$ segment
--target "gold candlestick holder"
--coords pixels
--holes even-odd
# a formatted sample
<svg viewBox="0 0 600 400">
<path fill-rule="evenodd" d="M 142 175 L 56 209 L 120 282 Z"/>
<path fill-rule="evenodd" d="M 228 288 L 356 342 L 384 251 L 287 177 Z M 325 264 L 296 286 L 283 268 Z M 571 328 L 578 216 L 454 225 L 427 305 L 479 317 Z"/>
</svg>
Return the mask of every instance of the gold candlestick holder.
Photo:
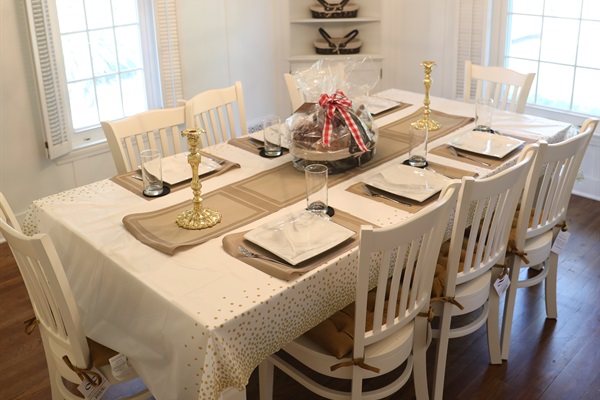
<svg viewBox="0 0 600 400">
<path fill-rule="evenodd" d="M 433 61 L 424 61 L 419 64 L 424 67 L 425 75 L 424 81 L 425 91 L 424 107 L 423 117 L 417 121 L 413 122 L 411 125 L 418 129 L 424 130 L 427 126 L 429 131 L 439 130 L 442 126 L 441 124 L 434 120 L 429 117 L 431 112 L 429 108 L 430 102 L 429 91 L 432 81 L 430 76 L 433 66 L 438 65 Z"/>
<path fill-rule="evenodd" d="M 191 186 L 193 193 L 193 209 L 185 211 L 176 218 L 176 223 L 181 227 L 187 229 L 203 229 L 211 227 L 221 222 L 222 215 L 217 211 L 203 207 L 201 195 L 201 184 L 198 175 L 198 167 L 202 158 L 199 153 L 200 135 L 206 132 L 201 129 L 187 129 L 182 131 L 181 136 L 186 137 L 190 153 L 187 157 L 187 161 L 191 165 L 192 171 L 192 177 Z"/>
</svg>

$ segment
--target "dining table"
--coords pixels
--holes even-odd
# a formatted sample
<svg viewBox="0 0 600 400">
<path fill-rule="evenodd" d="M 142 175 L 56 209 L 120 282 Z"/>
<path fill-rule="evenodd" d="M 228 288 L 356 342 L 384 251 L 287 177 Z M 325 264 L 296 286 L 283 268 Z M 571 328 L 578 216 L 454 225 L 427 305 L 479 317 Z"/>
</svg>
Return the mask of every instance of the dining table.
<svg viewBox="0 0 600 400">
<path fill-rule="evenodd" d="M 173 219 L 180 211 L 191 207 L 193 194 L 189 182 L 172 188 L 167 195 L 151 198 L 142 195 L 141 182 L 127 173 L 32 201 L 22 227 L 27 234 L 48 233 L 56 247 L 75 297 L 85 331 L 90 338 L 125 354 L 157 400 L 216 399 L 223 397 L 245 398 L 244 389 L 253 371 L 265 358 L 354 301 L 360 225 L 388 226 L 410 218 L 433 201 L 406 205 L 370 196 L 359 190 L 365 180 L 407 160 L 407 125 L 422 116 L 424 94 L 388 88 L 374 96 L 397 102 L 395 106 L 376 115 L 374 120 L 379 132 L 375 158 L 352 170 L 329 176 L 328 204 L 336 211 L 332 221 L 354 231 L 351 239 L 296 266 L 273 265 L 236 253 L 237 244 L 245 243 L 245 233 L 306 209 L 304 174 L 292 165 L 292 155 L 288 151 L 276 158 L 262 158 L 254 148 L 252 134 L 202 149 L 203 156 L 222 165 L 223 169 L 200 178 L 203 206 L 220 212 L 223 218 L 217 226 L 199 231 L 182 230 Z M 430 131 L 428 160 L 431 172 L 450 179 L 466 176 L 485 177 L 497 173 L 515 162 L 521 147 L 500 159 L 487 158 L 491 166 L 451 155 L 447 149 L 447 142 L 474 129 L 474 104 L 430 96 L 431 117 L 442 121 L 442 131 Z M 562 141 L 571 130 L 570 124 L 524 114 L 494 110 L 492 125 L 497 134 L 518 138 L 529 144 L 541 139 L 551 142 Z"/>
</svg>

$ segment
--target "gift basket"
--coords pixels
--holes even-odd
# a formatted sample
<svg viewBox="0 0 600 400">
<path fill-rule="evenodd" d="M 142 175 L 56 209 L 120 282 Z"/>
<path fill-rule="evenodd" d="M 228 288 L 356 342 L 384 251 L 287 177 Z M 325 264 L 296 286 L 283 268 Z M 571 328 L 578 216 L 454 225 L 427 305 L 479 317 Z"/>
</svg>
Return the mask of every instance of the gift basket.
<svg viewBox="0 0 600 400">
<path fill-rule="evenodd" d="M 352 84 L 350 75 L 346 73 L 356 61 L 350 60 L 331 62 L 321 60 L 308 70 L 296 74 L 296 78 L 307 102 L 285 121 L 291 135 L 290 152 L 293 156 L 293 165 L 301 171 L 307 165 L 317 163 L 327 165 L 330 174 L 340 173 L 364 164 L 375 156 L 378 129 L 366 107 L 359 101 L 354 101 L 350 98 L 359 98 L 357 86 Z M 351 92 L 352 97 L 346 95 Z"/>
<path fill-rule="evenodd" d="M 325 54 L 329 55 L 340 54 L 354 54 L 359 53 L 363 41 L 357 38 L 359 33 L 357 29 L 353 30 L 341 38 L 332 38 L 323 28 L 319 28 L 319 32 L 323 38 L 314 41 L 315 50 L 317 54 Z"/>
<path fill-rule="evenodd" d="M 353 18 L 357 17 L 359 7 L 357 4 L 349 3 L 349 0 L 345 0 L 334 2 L 333 1 L 329 2 L 325 0 L 317 0 L 319 4 L 315 4 L 310 7 L 311 13 L 313 18 Z"/>
</svg>

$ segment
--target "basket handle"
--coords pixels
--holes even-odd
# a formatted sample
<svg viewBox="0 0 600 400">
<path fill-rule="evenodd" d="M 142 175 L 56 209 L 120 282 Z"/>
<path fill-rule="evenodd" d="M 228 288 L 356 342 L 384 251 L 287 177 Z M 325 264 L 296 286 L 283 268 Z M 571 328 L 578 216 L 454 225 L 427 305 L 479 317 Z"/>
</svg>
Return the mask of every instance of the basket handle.
<svg viewBox="0 0 600 400">
<path fill-rule="evenodd" d="M 346 40 L 342 40 L 337 43 L 333 42 L 331 37 L 323 28 L 319 28 L 319 32 L 321 35 L 328 43 L 331 48 L 342 48 L 344 47 L 356 37 L 359 33 L 359 31 L 355 29 L 351 31 L 342 38 Z"/>
<path fill-rule="evenodd" d="M 342 11 L 344 7 L 350 0 L 343 0 L 338 4 L 331 4 L 329 3 L 325 0 L 316 0 L 324 7 L 325 11 Z"/>
</svg>

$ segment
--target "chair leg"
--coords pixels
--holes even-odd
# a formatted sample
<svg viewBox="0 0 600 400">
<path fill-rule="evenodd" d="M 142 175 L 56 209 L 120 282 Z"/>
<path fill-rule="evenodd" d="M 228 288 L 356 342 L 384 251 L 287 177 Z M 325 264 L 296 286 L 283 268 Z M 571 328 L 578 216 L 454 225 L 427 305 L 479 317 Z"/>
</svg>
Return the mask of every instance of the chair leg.
<svg viewBox="0 0 600 400">
<path fill-rule="evenodd" d="M 551 252 L 545 264 L 548 269 L 547 275 L 545 279 L 545 290 L 546 312 L 548 318 L 556 319 L 558 317 L 557 308 L 557 277 L 558 261 L 559 255 L 553 252 Z"/>
<path fill-rule="evenodd" d="M 508 360 L 508 358 L 510 347 L 510 342 L 514 310 L 517 292 L 518 290 L 518 282 L 521 265 L 520 259 L 513 257 L 510 261 L 511 266 L 509 270 L 510 285 L 507 291 L 505 301 L 502 323 L 501 340 L 501 351 L 503 360 Z"/>
<path fill-rule="evenodd" d="M 432 390 L 432 398 L 435 400 L 440 400 L 443 398 L 446 364 L 448 348 L 452 308 L 454 305 L 450 303 L 444 303 L 443 306 L 442 316 L 440 318 L 440 322 L 435 365 L 434 380 Z"/>
<path fill-rule="evenodd" d="M 502 364 L 500 338 L 499 314 L 500 302 L 498 294 L 493 286 L 490 286 L 490 291 L 488 300 L 489 304 L 489 311 L 487 319 L 487 334 L 489 355 L 491 364 Z M 492 283 L 500 275 L 499 272 L 492 275 Z"/>
<path fill-rule="evenodd" d="M 274 375 L 274 365 L 266 358 L 259 366 L 259 390 L 260 400 L 273 400 Z"/>
<path fill-rule="evenodd" d="M 415 331 L 413 347 L 413 377 L 416 399 L 421 400 L 428 400 L 428 390 L 426 364 L 427 340 L 428 322 L 427 318 L 421 317 L 417 317 L 415 320 Z"/>
</svg>

